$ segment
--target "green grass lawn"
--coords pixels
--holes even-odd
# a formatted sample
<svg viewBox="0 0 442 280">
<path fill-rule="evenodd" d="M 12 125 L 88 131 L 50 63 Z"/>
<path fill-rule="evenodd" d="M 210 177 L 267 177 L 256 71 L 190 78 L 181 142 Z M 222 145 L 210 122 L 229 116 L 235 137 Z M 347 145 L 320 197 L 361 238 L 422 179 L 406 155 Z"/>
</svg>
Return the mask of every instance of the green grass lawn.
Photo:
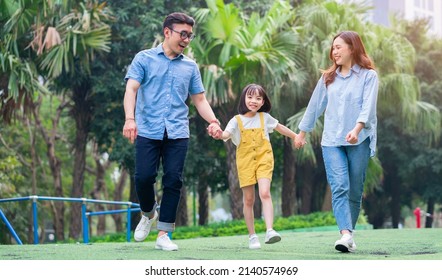
<svg viewBox="0 0 442 280">
<path fill-rule="evenodd" d="M 263 249 L 257 250 L 249 250 L 247 236 L 213 237 L 177 240 L 175 241 L 180 251 L 170 252 L 159 251 L 154 249 L 155 243 L 151 241 L 138 243 L 134 242 L 126 243 L 60 244 L 22 245 L 0 245 L 0 260 L 442 260 L 442 229 L 384 229 L 380 230 L 360 230 L 355 233 L 355 240 L 358 250 L 354 253 L 340 253 L 334 249 L 334 242 L 339 238 L 338 231 L 317 231 L 307 232 L 281 231 L 282 241 L 271 245 L 264 244 L 264 234 L 258 234 Z"/>
</svg>

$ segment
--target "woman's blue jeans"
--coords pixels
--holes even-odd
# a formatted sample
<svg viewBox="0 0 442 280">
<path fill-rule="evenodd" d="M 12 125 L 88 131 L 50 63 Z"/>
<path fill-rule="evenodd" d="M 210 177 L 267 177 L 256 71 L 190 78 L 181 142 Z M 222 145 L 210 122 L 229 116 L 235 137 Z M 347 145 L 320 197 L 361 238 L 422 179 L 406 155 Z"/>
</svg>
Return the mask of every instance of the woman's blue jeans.
<svg viewBox="0 0 442 280">
<path fill-rule="evenodd" d="M 345 230 L 353 231 L 359 216 L 360 210 L 366 171 L 370 155 L 370 151 L 369 147 L 370 141 L 368 138 L 358 145 L 330 147 L 332 146 L 322 146 L 323 156 L 326 172 L 328 182 L 331 188 L 333 213 L 340 231 Z"/>
<path fill-rule="evenodd" d="M 142 211 L 149 214 L 154 212 L 157 206 L 154 187 L 161 161 L 163 168 L 163 175 L 162 179 L 163 191 L 161 202 L 159 219 L 157 225 L 157 229 L 168 232 L 174 232 L 177 208 L 180 198 L 181 188 L 183 185 L 183 172 L 184 164 L 188 148 L 188 143 L 189 139 L 168 139 L 166 134 L 164 140 L 154 140 L 138 136 L 136 140 L 135 180 L 135 186 L 140 205 Z"/>
</svg>

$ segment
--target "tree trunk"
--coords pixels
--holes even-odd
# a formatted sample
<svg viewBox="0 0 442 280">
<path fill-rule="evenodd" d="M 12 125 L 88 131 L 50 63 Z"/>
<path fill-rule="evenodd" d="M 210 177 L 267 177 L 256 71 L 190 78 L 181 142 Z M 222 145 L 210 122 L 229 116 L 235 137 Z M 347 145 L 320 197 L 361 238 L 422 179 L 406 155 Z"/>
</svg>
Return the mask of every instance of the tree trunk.
<svg viewBox="0 0 442 280">
<path fill-rule="evenodd" d="M 177 210 L 176 219 L 176 223 L 175 221 L 176 226 L 187 226 L 188 224 L 188 217 L 187 198 L 187 189 L 184 185 L 181 189 L 181 194 Z"/>
<path fill-rule="evenodd" d="M 26 125 L 30 139 L 30 148 L 31 158 L 30 167 L 32 175 L 31 186 L 31 190 L 33 195 L 37 195 L 37 164 L 38 162 L 36 150 L 36 140 L 35 129 L 33 132 L 30 121 L 28 117 L 25 117 Z"/>
<path fill-rule="evenodd" d="M 308 163 L 304 163 L 304 164 L 300 169 L 303 175 L 303 184 L 301 188 L 300 189 L 301 200 L 300 211 L 301 214 L 305 215 L 310 213 L 312 208 L 313 192 L 314 187 L 313 184 L 313 180 L 314 174 L 312 166 Z"/>
<path fill-rule="evenodd" d="M 64 215 L 65 209 L 64 202 L 52 202 L 52 206 L 54 214 L 54 228 L 56 237 L 58 241 L 62 241 L 65 240 L 64 235 Z M 55 193 L 55 197 L 64 197 L 62 186 L 61 173 L 60 163 L 58 159 L 57 160 L 57 161 L 55 169 L 57 169 L 58 170 L 56 174 L 53 174 L 54 185 Z"/>
<path fill-rule="evenodd" d="M 57 197 L 63 197 L 62 179 L 61 170 L 61 160 L 56 156 L 55 145 L 56 130 L 60 119 L 61 113 L 67 104 L 63 96 L 61 103 L 57 109 L 54 117 L 52 120 L 52 129 L 48 132 L 44 127 L 40 119 L 39 110 L 39 103 L 32 104 L 35 123 L 45 142 L 47 147 L 47 153 L 49 165 L 53 179 L 54 191 L 54 195 Z M 65 208 L 63 202 L 51 202 L 53 212 L 54 228 L 57 241 L 64 241 L 64 216 Z"/>
<path fill-rule="evenodd" d="M 299 188 L 300 202 L 299 209 L 300 213 L 305 215 L 317 211 L 329 211 L 331 207 L 330 191 L 327 185 L 327 180 L 323 170 L 319 166 L 313 166 L 313 164 L 309 162 L 305 162 L 298 166 L 298 174 L 302 174 L 302 184 Z"/>
<path fill-rule="evenodd" d="M 95 142 L 93 150 L 93 155 L 95 163 L 96 168 L 94 174 L 96 179 L 95 180 L 95 188 L 91 191 L 90 195 L 92 199 L 103 200 L 107 200 L 106 190 L 106 186 L 104 178 L 106 171 L 110 165 L 109 160 L 104 164 L 101 163 L 101 155 L 99 154 L 97 145 Z M 106 230 L 106 215 L 97 215 L 98 222 L 97 227 L 97 235 L 101 235 L 105 234 Z M 100 203 L 95 203 L 95 211 L 105 211 L 106 209 L 105 205 Z"/>
<path fill-rule="evenodd" d="M 198 181 L 198 217 L 199 215 L 198 224 L 200 225 L 204 225 L 208 224 L 209 212 L 209 190 L 206 184 L 207 179 L 203 179 L 199 178 Z"/>
<path fill-rule="evenodd" d="M 90 101 L 91 86 L 89 80 L 79 81 L 80 84 L 73 89 L 73 94 L 74 108 L 73 106 L 72 114 L 76 124 L 76 136 L 73 144 L 74 156 L 74 164 L 71 197 L 76 198 L 82 198 L 84 194 L 84 176 L 86 164 L 86 149 L 92 114 L 92 105 Z M 78 239 L 82 229 L 81 208 L 83 206 L 79 203 L 72 203 L 69 236 L 74 239 Z"/>
<path fill-rule="evenodd" d="M 130 173 L 130 191 L 129 200 L 132 202 L 139 204 L 139 200 L 136 192 L 135 187 L 134 170 L 131 170 Z M 141 217 L 139 211 L 132 211 L 131 214 L 131 230 L 134 231 Z"/>
<path fill-rule="evenodd" d="M 365 195 L 363 202 L 364 209 L 366 214 L 367 214 L 369 223 L 372 224 L 374 229 L 383 228 L 387 216 L 389 216 L 388 207 L 387 207 L 391 199 L 387 195 L 385 190 L 381 191 L 375 190 Z"/>
<path fill-rule="evenodd" d="M 321 211 L 325 212 L 328 211 L 332 211 L 331 194 L 331 189 L 329 185 L 326 186 L 326 191 L 324 197 L 321 209 Z"/>
<path fill-rule="evenodd" d="M 197 184 L 198 202 L 198 225 L 205 225 L 208 223 L 209 215 L 209 185 L 208 180 L 211 175 L 211 171 L 207 170 L 202 171 L 198 176 Z M 214 141 L 210 138 L 207 135 L 206 127 L 207 129 L 207 123 L 202 118 L 198 117 L 194 119 L 196 130 L 196 135 L 199 145 L 205 145 L 209 141 Z"/>
<path fill-rule="evenodd" d="M 243 208 L 242 197 L 242 192 L 240 188 L 236 165 L 236 147 L 231 141 L 227 141 L 225 144 L 227 152 L 228 179 L 229 185 L 230 197 L 229 195 L 230 201 L 230 206 L 233 219 L 240 219 L 244 218 L 242 208 Z"/>
<path fill-rule="evenodd" d="M 284 147 L 283 160 L 283 177 L 281 197 L 281 207 L 283 217 L 288 217 L 297 213 L 297 208 L 296 185 L 295 179 L 296 173 L 296 159 L 293 150 L 292 145 L 290 140 L 284 139 L 283 142 Z"/>
<path fill-rule="evenodd" d="M 121 173 L 115 188 L 113 196 L 113 200 L 116 201 L 122 201 L 124 187 L 128 176 L 128 171 L 127 173 L 126 169 L 122 168 L 120 171 Z M 117 232 L 121 232 L 123 231 L 122 220 L 122 214 L 113 214 L 111 215 L 114 221 L 116 229 Z M 117 205 L 111 205 L 110 209 L 114 210 L 119 209 Z"/>
<path fill-rule="evenodd" d="M 395 172 L 392 174 L 393 173 L 388 174 L 385 177 L 385 182 L 389 185 L 391 192 L 391 198 L 390 207 L 392 222 L 392 227 L 394 228 L 398 228 L 398 226 L 400 219 L 400 205 L 401 201 L 400 196 L 401 198 L 400 185 L 400 180 L 397 175 L 399 173 Z"/>
<path fill-rule="evenodd" d="M 26 114 L 24 117 L 24 122 L 26 123 L 26 127 L 28 131 L 30 148 L 31 159 L 29 164 L 26 162 L 25 166 L 29 167 L 31 171 L 31 195 L 38 195 L 37 190 L 37 166 L 38 162 L 36 150 L 36 129 L 32 131 L 32 126 L 29 118 Z M 30 244 L 34 243 L 33 227 L 32 223 L 28 223 L 28 241 Z M 29 221 L 32 221 L 33 217 L 32 210 L 29 213 Z M 44 225 L 41 229 L 44 230 Z"/>
<path fill-rule="evenodd" d="M 427 213 L 431 214 L 430 215 L 426 217 L 425 224 L 425 228 L 432 228 L 433 220 L 435 201 L 435 199 L 433 198 L 429 198 L 427 202 Z"/>
</svg>

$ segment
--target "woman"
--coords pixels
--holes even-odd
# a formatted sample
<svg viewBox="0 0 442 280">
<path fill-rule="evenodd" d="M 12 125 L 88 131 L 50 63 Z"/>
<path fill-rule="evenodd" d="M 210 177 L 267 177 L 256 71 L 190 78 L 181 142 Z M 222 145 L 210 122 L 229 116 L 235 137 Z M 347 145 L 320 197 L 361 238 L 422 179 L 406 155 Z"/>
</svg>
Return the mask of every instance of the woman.
<svg viewBox="0 0 442 280">
<path fill-rule="evenodd" d="M 373 63 L 366 53 L 365 48 L 358 34 L 352 31 L 344 31 L 334 37 L 329 56 L 333 63 L 331 67 L 324 71 L 316 86 L 304 115 L 298 127 L 300 132 L 295 139 L 295 147 L 299 149 L 306 144 L 305 137 L 306 133 L 312 131 L 316 121 L 325 111 L 324 120 L 324 127 L 321 144 L 328 183 L 331 187 L 333 212 L 342 237 L 335 242 L 335 249 L 342 252 L 352 252 L 356 250 L 353 234 L 360 210 L 366 170 L 370 156 L 374 156 L 376 144 L 376 130 L 377 126 L 376 107 L 378 91 L 378 78 Z"/>
</svg>

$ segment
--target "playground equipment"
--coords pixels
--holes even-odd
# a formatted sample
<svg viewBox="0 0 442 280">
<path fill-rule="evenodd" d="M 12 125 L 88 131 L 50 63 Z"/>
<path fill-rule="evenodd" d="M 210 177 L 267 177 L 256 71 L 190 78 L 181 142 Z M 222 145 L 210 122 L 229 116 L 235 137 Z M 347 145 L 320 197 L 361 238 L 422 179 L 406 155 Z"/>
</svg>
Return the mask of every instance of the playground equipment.
<svg viewBox="0 0 442 280">
<path fill-rule="evenodd" d="M 6 217 L 1 209 L 0 210 L 0 217 L 4 222 L 14 238 L 19 245 L 23 245 L 22 241 L 20 239 L 12 227 L 10 223 Z"/>
<path fill-rule="evenodd" d="M 91 216 L 122 213 L 127 213 L 126 240 L 130 243 L 131 235 L 131 212 L 136 211 L 140 211 L 139 204 L 131 202 L 115 201 L 100 200 L 81 198 L 70 198 L 56 197 L 38 196 L 34 195 L 34 196 L 0 199 L 0 203 L 32 200 L 33 225 L 34 244 L 39 244 L 39 239 L 38 234 L 37 201 L 42 200 L 82 203 L 82 223 L 83 243 L 89 243 L 89 224 L 88 217 Z M 114 210 L 91 212 L 87 212 L 87 203 L 95 203 L 119 205 L 128 207 L 126 209 Z M 0 210 L 0 217 L 3 221 L 19 246 L 23 244 L 1 209 Z"/>
</svg>

